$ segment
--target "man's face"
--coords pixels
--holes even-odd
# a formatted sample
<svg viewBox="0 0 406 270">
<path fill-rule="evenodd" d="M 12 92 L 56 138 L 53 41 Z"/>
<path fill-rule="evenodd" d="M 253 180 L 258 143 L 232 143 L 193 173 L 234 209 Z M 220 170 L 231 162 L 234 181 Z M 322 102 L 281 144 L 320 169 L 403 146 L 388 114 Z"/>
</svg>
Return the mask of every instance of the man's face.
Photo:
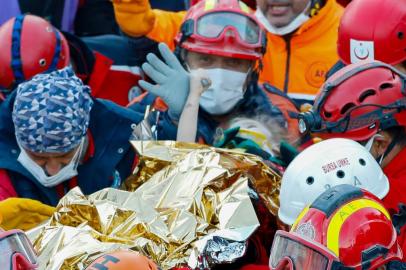
<svg viewBox="0 0 406 270">
<path fill-rule="evenodd" d="M 276 27 L 282 27 L 287 25 L 295 19 L 298 15 L 304 11 L 306 7 L 310 0 L 257 0 L 258 6 L 264 14 L 268 20 L 270 24 Z"/>
<path fill-rule="evenodd" d="M 64 167 L 70 163 L 78 149 L 78 147 L 77 147 L 72 150 L 66 153 L 35 153 L 30 151 L 26 149 L 27 155 L 36 163 L 43 168 L 44 172 L 49 176 L 51 176 L 55 175 Z"/>
<path fill-rule="evenodd" d="M 209 69 L 220 68 L 247 73 L 254 63 L 250 60 L 219 56 L 200 53 L 194 52 L 188 52 L 186 57 L 186 61 L 188 65 L 191 69 L 196 69 L 200 68 L 205 69 Z"/>
</svg>

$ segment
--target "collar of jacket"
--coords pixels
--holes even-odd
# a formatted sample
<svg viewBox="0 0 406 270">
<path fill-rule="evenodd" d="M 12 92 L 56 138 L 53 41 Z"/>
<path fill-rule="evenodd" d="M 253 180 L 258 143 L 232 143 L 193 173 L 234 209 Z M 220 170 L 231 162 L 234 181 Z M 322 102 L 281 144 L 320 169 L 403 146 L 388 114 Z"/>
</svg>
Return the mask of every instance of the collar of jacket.
<svg viewBox="0 0 406 270">
<path fill-rule="evenodd" d="M 309 20 L 299 27 L 299 29 L 292 33 L 292 37 L 300 36 L 300 39 L 304 41 L 310 40 L 314 40 L 314 36 L 319 36 L 323 33 L 331 29 L 335 23 L 337 23 L 338 19 L 343 13 L 344 9 L 334 0 L 327 0 L 325 6 L 321 8 L 319 12 Z M 283 39 L 283 36 L 279 36 L 268 32 L 268 37 L 273 38 L 279 38 Z"/>
<path fill-rule="evenodd" d="M 300 27 L 294 34 L 299 35 L 306 32 L 311 28 L 317 29 L 317 33 L 324 32 L 330 28 L 333 23 L 335 22 L 337 17 L 341 17 L 344 9 L 334 0 L 327 0 L 325 6 L 321 8 L 319 12 L 309 20 Z"/>
</svg>

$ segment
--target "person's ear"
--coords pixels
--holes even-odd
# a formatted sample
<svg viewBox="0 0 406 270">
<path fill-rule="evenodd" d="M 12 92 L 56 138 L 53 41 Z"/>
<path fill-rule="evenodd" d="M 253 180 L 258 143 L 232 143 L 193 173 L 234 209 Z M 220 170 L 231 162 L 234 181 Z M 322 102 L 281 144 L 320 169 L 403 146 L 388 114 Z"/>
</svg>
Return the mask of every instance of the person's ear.
<svg viewBox="0 0 406 270">
<path fill-rule="evenodd" d="M 391 137 L 388 132 L 382 131 L 378 133 L 381 136 L 376 136 L 376 137 L 372 146 L 371 150 L 371 154 L 376 158 L 382 156 L 385 152 L 391 142 Z"/>
</svg>

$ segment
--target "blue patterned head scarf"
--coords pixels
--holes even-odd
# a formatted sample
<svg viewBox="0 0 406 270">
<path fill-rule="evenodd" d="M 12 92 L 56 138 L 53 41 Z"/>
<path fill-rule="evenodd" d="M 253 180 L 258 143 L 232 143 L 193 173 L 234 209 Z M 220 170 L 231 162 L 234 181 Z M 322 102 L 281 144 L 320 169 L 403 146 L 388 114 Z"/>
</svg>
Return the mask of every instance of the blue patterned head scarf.
<svg viewBox="0 0 406 270">
<path fill-rule="evenodd" d="M 89 125 L 90 113 L 93 103 L 90 93 L 90 88 L 82 83 L 82 81 L 76 76 L 71 68 L 67 67 L 50 73 L 37 75 L 30 80 L 18 85 L 12 116 L 15 128 L 15 133 L 18 143 L 26 149 L 36 153 L 66 153 L 74 149 L 79 144 L 86 133 Z"/>
</svg>

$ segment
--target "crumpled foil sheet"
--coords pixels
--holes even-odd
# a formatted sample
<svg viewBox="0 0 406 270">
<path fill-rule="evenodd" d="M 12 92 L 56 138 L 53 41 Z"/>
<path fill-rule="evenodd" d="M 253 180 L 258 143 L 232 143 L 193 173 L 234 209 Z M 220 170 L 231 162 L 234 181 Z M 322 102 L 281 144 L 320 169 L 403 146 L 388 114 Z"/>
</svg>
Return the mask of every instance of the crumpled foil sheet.
<svg viewBox="0 0 406 270">
<path fill-rule="evenodd" d="M 136 141 L 132 143 L 140 155 L 139 164 L 134 173 L 123 185 L 128 191 L 108 188 L 87 196 L 83 195 L 78 187 L 72 190 L 58 203 L 57 211 L 48 223 L 29 232 L 29 236 L 39 254 L 40 270 L 73 270 L 82 269 L 102 253 L 123 248 L 130 248 L 151 257 L 163 270 L 186 265 L 193 269 L 207 269 L 216 264 L 230 263 L 243 256 L 247 248 L 246 240 L 260 226 L 250 198 L 251 193 L 258 193 L 272 213 L 277 214 L 278 196 L 280 177 L 255 156 L 227 150 L 222 150 L 195 144 L 161 141 Z"/>
</svg>

